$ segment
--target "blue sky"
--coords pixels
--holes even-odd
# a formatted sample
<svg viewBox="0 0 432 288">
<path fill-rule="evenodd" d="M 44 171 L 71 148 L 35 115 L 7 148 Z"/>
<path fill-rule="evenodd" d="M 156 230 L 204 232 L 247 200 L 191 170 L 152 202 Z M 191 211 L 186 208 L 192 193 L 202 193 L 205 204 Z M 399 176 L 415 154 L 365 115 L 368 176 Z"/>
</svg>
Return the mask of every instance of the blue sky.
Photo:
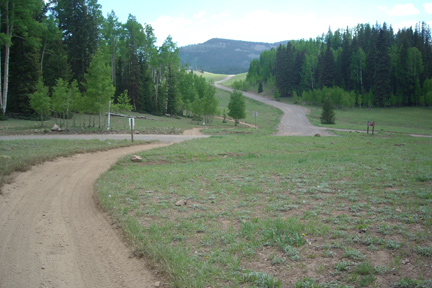
<svg viewBox="0 0 432 288">
<path fill-rule="evenodd" d="M 320 0 L 313 1 L 303 0 L 287 0 L 283 1 L 277 0 L 220 0 L 216 1 L 162 0 L 145 1 L 127 0 L 98 0 L 105 17 L 112 9 L 122 23 L 126 22 L 128 15 L 132 13 L 142 24 L 151 24 L 158 39 L 157 46 L 161 45 L 169 34 L 179 47 L 188 45 L 202 43 L 214 37 L 248 41 L 267 42 L 313 38 L 327 32 L 330 26 L 333 32 L 339 28 L 353 27 L 360 23 L 368 23 L 372 24 L 385 22 L 393 27 L 395 31 L 404 27 L 414 26 L 418 21 L 425 21 L 432 27 L 432 0 L 401 1 L 397 0 L 364 0 L 360 1 Z"/>
</svg>

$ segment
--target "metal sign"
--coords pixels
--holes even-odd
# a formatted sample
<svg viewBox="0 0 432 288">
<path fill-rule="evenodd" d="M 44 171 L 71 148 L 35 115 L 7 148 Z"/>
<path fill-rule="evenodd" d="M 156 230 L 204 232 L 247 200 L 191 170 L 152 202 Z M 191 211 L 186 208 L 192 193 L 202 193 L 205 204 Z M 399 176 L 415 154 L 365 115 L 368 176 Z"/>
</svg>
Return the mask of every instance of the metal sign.
<svg viewBox="0 0 432 288">
<path fill-rule="evenodd" d="M 129 118 L 129 127 L 132 129 L 134 129 L 134 124 L 135 120 L 134 122 L 135 118 Z"/>
</svg>

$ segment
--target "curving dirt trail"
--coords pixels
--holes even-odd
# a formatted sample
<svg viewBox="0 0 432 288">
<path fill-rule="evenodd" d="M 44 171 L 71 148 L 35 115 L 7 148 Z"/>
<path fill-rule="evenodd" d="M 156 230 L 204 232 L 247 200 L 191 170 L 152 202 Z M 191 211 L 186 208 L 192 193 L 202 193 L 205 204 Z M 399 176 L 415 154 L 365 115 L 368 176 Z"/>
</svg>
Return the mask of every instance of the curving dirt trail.
<svg viewBox="0 0 432 288">
<path fill-rule="evenodd" d="M 165 146 L 170 144 L 149 144 L 89 154 L 79 154 L 72 157 L 62 158 L 36 166 L 29 171 L 17 175 L 14 182 L 3 187 L 4 196 L 0 196 L 0 288 L 37 287 L 80 287 L 84 288 L 95 287 L 155 287 L 155 283 L 159 281 L 147 266 L 144 261 L 129 257 L 131 251 L 124 242 L 120 233 L 114 229 L 108 217 L 100 212 L 95 200 L 93 187 L 95 180 L 122 156 L 153 148 Z"/>
<path fill-rule="evenodd" d="M 303 136 L 312 136 L 316 134 L 320 134 L 322 136 L 332 136 L 333 134 L 328 131 L 324 128 L 314 126 L 311 124 L 306 116 L 309 111 L 308 109 L 300 106 L 287 104 L 269 99 L 258 95 L 246 92 L 241 92 L 247 97 L 253 99 L 271 106 L 275 107 L 279 109 L 284 113 L 281 119 L 276 135 L 281 136 L 288 136 L 292 135 Z M 222 89 L 231 92 L 234 90 L 231 88 L 220 85 L 219 84 L 230 79 L 236 75 L 230 75 L 222 80 L 218 81 L 214 84 L 216 88 Z"/>
</svg>

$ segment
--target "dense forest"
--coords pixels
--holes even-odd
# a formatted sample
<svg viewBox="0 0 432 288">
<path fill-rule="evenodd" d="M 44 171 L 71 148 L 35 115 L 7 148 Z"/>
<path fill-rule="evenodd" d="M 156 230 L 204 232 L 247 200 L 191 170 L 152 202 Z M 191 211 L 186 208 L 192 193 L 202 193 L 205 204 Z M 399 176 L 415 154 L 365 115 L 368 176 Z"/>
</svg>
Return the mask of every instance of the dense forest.
<svg viewBox="0 0 432 288">
<path fill-rule="evenodd" d="M 160 48 L 156 46 L 156 37 L 151 25 L 142 25 L 134 16 L 129 15 L 126 23 L 121 23 L 113 11 L 104 18 L 97 0 L 52 0 L 48 2 L 41 0 L 2 0 L 0 4 L 0 50 L 1 59 L 0 104 L 2 111 L 0 115 L 18 116 L 40 114 L 55 114 L 62 117 L 69 117 L 70 112 L 76 112 L 97 115 L 107 110 L 111 100 L 116 108 L 158 114 L 168 114 L 173 115 L 179 113 L 203 117 L 214 115 L 217 105 L 214 88 L 206 82 L 204 78 L 197 76 L 180 65 L 179 50 L 171 37 L 167 38 Z"/>
<path fill-rule="evenodd" d="M 330 96 L 335 105 L 343 107 L 350 107 L 357 105 L 388 107 L 403 106 L 432 106 L 432 43 L 430 27 L 423 22 L 417 24 L 415 28 L 410 27 L 400 30 L 396 33 L 385 24 L 381 25 L 360 24 L 356 27 L 351 29 L 332 31 L 315 39 L 292 41 L 275 49 L 262 52 L 260 58 L 252 61 L 248 72 L 247 81 L 256 86 L 261 90 L 264 83 L 275 87 L 275 97 L 293 97 L 294 101 L 320 105 L 326 96 Z"/>
</svg>

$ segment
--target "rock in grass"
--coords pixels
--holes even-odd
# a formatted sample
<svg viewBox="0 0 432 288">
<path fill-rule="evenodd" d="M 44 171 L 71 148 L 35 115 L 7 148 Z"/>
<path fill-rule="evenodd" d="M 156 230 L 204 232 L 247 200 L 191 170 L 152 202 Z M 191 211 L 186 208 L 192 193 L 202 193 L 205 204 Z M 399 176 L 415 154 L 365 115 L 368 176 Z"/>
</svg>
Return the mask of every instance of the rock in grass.
<svg viewBox="0 0 432 288">
<path fill-rule="evenodd" d="M 174 204 L 177 206 L 183 206 L 187 205 L 187 200 L 182 199 L 178 201 Z"/>
<path fill-rule="evenodd" d="M 142 157 L 141 157 L 137 155 L 133 155 L 131 158 L 132 161 L 135 162 L 142 162 Z"/>
<path fill-rule="evenodd" d="M 320 137 L 321 135 L 318 133 L 313 136 L 317 137 Z"/>
<path fill-rule="evenodd" d="M 52 127 L 51 131 L 57 132 L 61 131 L 61 128 L 56 124 Z"/>
</svg>

